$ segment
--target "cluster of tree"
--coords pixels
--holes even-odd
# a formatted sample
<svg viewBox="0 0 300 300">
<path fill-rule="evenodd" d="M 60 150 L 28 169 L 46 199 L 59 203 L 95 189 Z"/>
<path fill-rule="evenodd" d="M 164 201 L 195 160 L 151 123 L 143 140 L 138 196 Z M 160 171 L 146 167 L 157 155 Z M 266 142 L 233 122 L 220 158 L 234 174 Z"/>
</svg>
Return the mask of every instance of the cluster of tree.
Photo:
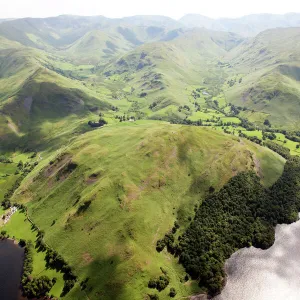
<svg viewBox="0 0 300 300">
<path fill-rule="evenodd" d="M 5 156 L 1 155 L 0 158 L 0 163 L 12 163 L 13 161 L 9 158 L 8 158 Z"/>
<path fill-rule="evenodd" d="M 148 283 L 148 287 L 153 289 L 157 289 L 159 292 L 165 289 L 169 284 L 169 282 L 170 280 L 166 270 L 162 267 L 160 268 L 163 274 L 158 277 L 159 278 L 154 279 L 150 279 L 150 281 Z"/>
<path fill-rule="evenodd" d="M 257 144 L 262 145 L 262 140 L 260 139 L 256 136 L 249 136 L 240 131 L 239 134 L 240 137 L 245 138 Z"/>
<path fill-rule="evenodd" d="M 111 110 L 115 111 L 115 112 L 119 111 L 119 108 L 116 106 L 111 106 Z"/>
<path fill-rule="evenodd" d="M 119 119 L 120 122 L 123 122 L 131 120 L 135 120 L 135 117 L 133 116 L 129 116 L 127 115 L 126 117 L 125 113 L 123 116 L 116 115 L 115 118 L 115 119 Z"/>
<path fill-rule="evenodd" d="M 45 243 L 43 239 L 44 235 L 43 231 L 38 230 L 38 237 L 36 243 L 38 248 L 42 251 L 46 251 L 46 255 L 45 258 L 46 262 L 46 266 L 52 269 L 54 269 L 63 273 L 64 273 L 64 286 L 62 294 L 62 296 L 66 295 L 73 287 L 77 280 L 77 276 L 73 273 L 72 269 L 64 259 L 61 255 L 58 254 L 58 252 L 51 248 Z"/>
<path fill-rule="evenodd" d="M 187 105 L 183 105 L 185 106 L 180 106 L 179 105 L 178 110 L 180 113 L 183 109 L 184 110 L 190 111 L 190 107 Z"/>
<path fill-rule="evenodd" d="M 23 286 L 22 284 L 23 294 L 30 299 L 36 298 L 37 299 L 41 299 L 45 297 L 49 292 L 53 286 L 56 282 L 56 278 L 53 278 L 52 280 L 48 277 L 44 275 L 37 278 L 29 279 Z"/>
<path fill-rule="evenodd" d="M 300 137 L 298 136 L 293 135 L 289 133 L 286 133 L 285 136 L 286 138 L 292 141 L 300 143 Z"/>
<path fill-rule="evenodd" d="M 7 231 L 3 230 L 0 232 L 0 240 L 4 239 L 9 238 L 9 234 L 8 236 Z"/>
<path fill-rule="evenodd" d="M 149 289 L 150 288 L 157 289 L 159 291 L 161 291 L 165 289 L 169 284 L 169 277 L 166 275 L 162 275 L 158 277 L 160 278 L 155 279 L 151 279 L 148 284 Z"/>
<path fill-rule="evenodd" d="M 174 242 L 175 240 L 174 235 L 179 227 L 179 223 L 175 222 L 173 227 L 169 233 L 165 234 L 165 236 L 161 239 L 157 241 L 156 248 L 157 251 L 160 252 L 166 247 L 167 247 L 168 251 L 172 253 L 174 253 Z"/>
<path fill-rule="evenodd" d="M 236 84 L 236 79 L 232 79 L 228 81 L 227 80 L 227 84 L 231 87 L 234 86 L 235 82 Z"/>
<path fill-rule="evenodd" d="M 147 96 L 147 93 L 146 92 L 142 92 L 140 95 L 141 99 L 142 98 Z"/>
<path fill-rule="evenodd" d="M 20 173 L 21 172 L 22 172 L 22 176 L 23 178 L 28 174 L 34 169 L 34 167 L 38 165 L 38 162 L 37 161 L 33 163 L 25 162 L 25 164 L 24 165 L 22 161 L 19 161 L 19 162 L 17 166 L 18 169 L 15 173 L 16 175 Z"/>
<path fill-rule="evenodd" d="M 176 296 L 177 292 L 176 292 L 175 288 L 170 288 L 170 292 L 169 295 L 172 299 L 173 298 Z"/>
<path fill-rule="evenodd" d="M 219 104 L 217 100 L 214 100 L 213 102 L 216 108 L 220 107 L 219 106 Z"/>
<path fill-rule="evenodd" d="M 271 246 L 274 241 L 274 226 L 279 223 L 289 223 L 296 220 L 300 209 L 300 158 L 295 157 L 288 160 L 281 178 L 269 189 L 265 189 L 260 183 L 260 179 L 252 172 L 241 173 L 231 179 L 219 192 L 209 195 L 197 211 L 194 219 L 183 235 L 178 238 L 179 242 L 171 247 L 192 278 L 199 280 L 199 285 L 207 290 L 210 295 L 218 294 L 224 284 L 225 275 L 223 266 L 225 261 L 237 249 L 251 245 L 265 249 Z"/>
<path fill-rule="evenodd" d="M 246 119 L 240 118 L 241 122 L 240 126 L 245 128 L 248 131 L 255 131 L 256 129 L 254 125 L 254 124 L 251 123 L 251 122 Z"/>
<path fill-rule="evenodd" d="M 264 131 L 262 132 L 263 140 L 267 139 L 271 140 L 275 140 L 276 138 L 276 134 L 272 132 L 266 132 Z"/>
<path fill-rule="evenodd" d="M 201 90 L 197 89 L 196 88 L 196 92 L 194 89 L 191 94 L 191 95 L 196 101 L 196 98 L 200 98 L 201 94 L 200 95 Z"/>
<path fill-rule="evenodd" d="M 37 298 L 39 299 L 46 296 L 49 292 L 56 281 L 56 278 L 50 279 L 46 276 L 42 276 L 37 278 L 31 278 L 31 274 L 33 270 L 33 244 L 30 240 L 26 243 L 23 239 L 19 244 L 24 247 L 24 260 L 22 278 L 21 282 L 22 284 L 23 295 L 31 299 L 33 298 Z"/>
<path fill-rule="evenodd" d="M 37 156 L 37 152 L 35 150 L 32 155 L 29 157 L 32 159 L 36 157 Z"/>
<path fill-rule="evenodd" d="M 81 290 L 85 290 L 87 286 L 87 284 L 90 278 L 88 276 L 87 278 L 80 282 L 80 284 Z"/>
<path fill-rule="evenodd" d="M 108 123 L 102 118 L 100 118 L 98 122 L 89 121 L 88 124 L 90 127 L 101 127 L 105 125 L 106 124 Z"/>
<path fill-rule="evenodd" d="M 196 113 L 197 112 L 201 110 L 201 109 L 200 105 L 196 102 L 194 102 L 195 108 Z"/>
<path fill-rule="evenodd" d="M 2 200 L 1 204 L 4 209 L 7 209 L 11 207 L 11 203 L 10 198 L 13 194 L 15 190 L 19 187 L 22 181 L 25 176 L 24 174 L 18 178 L 10 189 L 5 193 L 3 201 Z"/>
<path fill-rule="evenodd" d="M 270 141 L 266 141 L 265 140 L 264 145 L 273 151 L 279 154 L 283 157 L 287 159 L 290 158 L 290 151 L 289 149 L 278 144 L 274 142 Z"/>
<path fill-rule="evenodd" d="M 241 110 L 242 111 L 246 111 L 247 109 L 246 107 L 236 106 L 230 103 L 229 102 L 230 110 L 230 114 L 226 116 L 235 116 L 239 114 Z"/>
<path fill-rule="evenodd" d="M 153 103 L 149 105 L 149 109 L 153 110 L 158 104 L 158 103 L 154 101 Z"/>
</svg>

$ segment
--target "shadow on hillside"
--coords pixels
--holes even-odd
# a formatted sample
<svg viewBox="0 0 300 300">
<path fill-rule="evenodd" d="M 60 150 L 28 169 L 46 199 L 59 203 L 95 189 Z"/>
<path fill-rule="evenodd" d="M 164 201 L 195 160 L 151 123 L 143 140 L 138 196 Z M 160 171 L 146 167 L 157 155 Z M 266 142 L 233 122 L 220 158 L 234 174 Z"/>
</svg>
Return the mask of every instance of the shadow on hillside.
<svg viewBox="0 0 300 300">
<path fill-rule="evenodd" d="M 58 148 L 69 140 L 71 136 L 89 131 L 91 129 L 85 124 L 78 122 L 78 120 L 86 118 L 91 112 L 95 112 L 95 121 L 98 117 L 97 110 L 104 111 L 110 109 L 110 104 L 106 102 L 88 95 L 79 89 L 72 88 L 68 89 L 62 87 L 54 83 L 46 82 L 38 83 L 30 82 L 22 91 L 16 100 L 10 102 L 1 109 L 4 116 L 8 116 L 12 120 L 14 124 L 19 124 L 19 129 L 24 135 L 18 136 L 12 132 L 8 132 L 4 136 L 0 136 L 1 145 L 0 151 L 7 152 L 13 152 L 17 148 L 23 151 L 29 150 L 42 151 L 49 148 Z M 29 94 L 33 100 L 28 108 L 25 104 L 25 100 Z M 47 122 L 47 129 L 42 127 Z"/>
<path fill-rule="evenodd" d="M 85 275 L 87 280 L 86 286 L 83 290 L 89 298 L 94 299 L 101 299 L 106 300 L 110 299 L 121 300 L 126 282 L 126 278 L 127 274 L 122 274 L 118 269 L 120 262 L 119 256 L 113 256 L 108 259 L 101 259 L 99 258 L 92 260 L 92 258 L 88 256 L 88 253 L 85 253 L 83 261 L 86 263 L 89 263 L 86 269 Z"/>
</svg>

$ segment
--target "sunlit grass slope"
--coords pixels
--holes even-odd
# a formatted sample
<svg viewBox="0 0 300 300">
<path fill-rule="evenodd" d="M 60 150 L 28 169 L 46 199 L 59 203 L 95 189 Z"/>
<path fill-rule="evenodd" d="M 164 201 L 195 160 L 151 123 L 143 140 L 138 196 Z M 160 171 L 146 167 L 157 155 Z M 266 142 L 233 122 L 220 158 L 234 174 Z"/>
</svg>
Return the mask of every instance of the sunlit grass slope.
<svg viewBox="0 0 300 300">
<path fill-rule="evenodd" d="M 12 200 L 24 203 L 28 206 L 30 215 L 39 227 L 46 232 L 45 241 L 60 252 L 73 267 L 80 280 L 89 277 L 87 292 L 89 299 L 143 299 L 147 293 L 152 293 L 146 286 L 150 278 L 161 274 L 160 266 L 166 269 L 171 279 L 170 286 L 176 288 L 179 297 L 191 295 L 197 291 L 194 284 L 182 284 L 179 279 L 184 277 L 184 271 L 174 258 L 166 252 L 157 253 L 155 248 L 157 240 L 170 230 L 177 218 L 183 229 L 189 222 L 188 217 L 193 215 L 195 205 L 199 205 L 210 187 L 219 188 L 238 172 L 252 169 L 260 175 L 264 184 L 270 185 L 281 175 L 284 162 L 282 158 L 267 149 L 251 143 L 210 129 L 167 124 L 167 123 L 140 121 L 136 123 L 121 123 L 117 125 L 109 126 L 83 134 L 58 154 L 43 159 L 37 168 L 24 182 Z M 77 285 L 65 298 L 83 300 L 84 296 Z M 167 299 L 167 290 L 160 293 L 161 299 Z"/>
<path fill-rule="evenodd" d="M 300 28 L 280 28 L 265 31 L 253 38 L 241 44 L 230 52 L 227 57 L 231 64 L 227 72 L 235 75 L 228 80 L 234 78 L 238 73 L 242 81 L 229 86 L 226 83 L 224 87 L 228 101 L 238 105 L 244 106 L 257 111 L 263 114 L 267 114 L 268 118 L 275 127 L 280 127 L 297 130 L 300 125 L 300 52 Z"/>
</svg>

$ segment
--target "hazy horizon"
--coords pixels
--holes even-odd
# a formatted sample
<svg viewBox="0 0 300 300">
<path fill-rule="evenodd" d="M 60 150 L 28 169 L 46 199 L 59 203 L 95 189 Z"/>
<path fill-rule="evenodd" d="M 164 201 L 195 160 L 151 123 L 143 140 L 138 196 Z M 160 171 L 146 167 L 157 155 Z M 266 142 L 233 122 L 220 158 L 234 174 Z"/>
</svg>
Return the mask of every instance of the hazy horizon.
<svg viewBox="0 0 300 300">
<path fill-rule="evenodd" d="M 34 16 L 14 17 L 0 17 L 0 20 L 11 20 L 29 18 L 37 19 L 52 18 L 63 16 L 84 17 L 104 17 L 110 19 L 119 19 L 126 18 L 143 16 L 150 17 L 167 17 L 177 21 L 187 15 L 200 15 L 214 20 L 223 19 L 237 19 L 253 15 L 273 15 L 282 16 L 292 14 L 300 14 L 300 12 L 296 12 L 290 11 L 292 12 L 281 13 L 283 14 L 275 13 L 270 13 L 266 12 L 256 13 L 247 14 L 239 16 L 233 17 L 210 17 L 206 15 L 199 13 L 187 13 L 178 18 L 175 18 L 170 16 L 159 14 L 141 14 L 129 15 L 118 17 L 112 17 L 105 15 L 94 15 L 72 14 L 63 14 L 44 16 Z"/>
<path fill-rule="evenodd" d="M 207 3 L 197 3 L 192 0 L 181 1 L 177 0 L 166 0 L 164 1 L 154 0 L 150 2 L 143 2 L 135 0 L 122 1 L 118 0 L 114 0 L 107 2 L 103 5 L 99 1 L 93 0 L 56 0 L 50 1 L 31 0 L 27 1 L 19 0 L 12 0 L 4 4 L 0 12 L 0 19 L 21 18 L 31 17 L 34 18 L 40 18 L 53 17 L 61 15 L 92 16 L 104 16 L 108 18 L 121 18 L 139 15 L 166 16 L 177 20 L 187 14 L 199 14 L 213 19 L 224 18 L 237 18 L 254 14 L 276 14 L 281 15 L 289 13 L 300 13 L 300 2 L 293 0 L 288 0 L 283 3 L 275 3 L 268 0 L 263 2 L 256 0 L 251 1 L 251 3 L 242 3 L 236 0 L 230 0 L 226 2 L 215 0 L 210 1 Z"/>
</svg>

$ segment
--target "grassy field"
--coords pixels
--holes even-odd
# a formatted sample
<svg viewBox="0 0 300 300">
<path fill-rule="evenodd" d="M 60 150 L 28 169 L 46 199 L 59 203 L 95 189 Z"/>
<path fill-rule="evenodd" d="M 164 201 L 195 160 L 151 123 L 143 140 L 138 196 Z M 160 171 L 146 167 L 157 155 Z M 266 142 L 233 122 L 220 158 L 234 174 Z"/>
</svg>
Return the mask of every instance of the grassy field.
<svg viewBox="0 0 300 300">
<path fill-rule="evenodd" d="M 283 134 L 277 133 L 276 134 L 276 142 L 281 145 L 288 148 L 290 151 L 291 155 L 300 155 L 300 148 L 296 148 L 299 143 L 292 141 L 286 138 Z"/>
<path fill-rule="evenodd" d="M 31 218 L 46 232 L 45 240 L 53 247 L 73 266 L 80 279 L 90 278 L 86 292 L 90 299 L 98 299 L 99 295 L 104 299 L 139 299 L 152 291 L 146 287 L 149 279 L 160 274 L 160 267 L 166 269 L 171 279 L 170 286 L 178 290 L 178 297 L 189 296 L 197 291 L 195 284 L 183 284 L 178 280 L 185 276 L 184 270 L 168 252 L 157 253 L 155 249 L 156 241 L 169 230 L 177 218 L 183 229 L 189 222 L 187 217 L 193 214 L 194 206 L 199 205 L 211 185 L 218 189 L 239 171 L 253 169 L 261 176 L 263 184 L 270 185 L 281 175 L 284 160 L 269 150 L 251 143 L 246 140 L 242 142 L 237 138 L 206 128 L 172 125 L 161 122 L 140 121 L 133 123 L 127 122 L 109 126 L 89 132 L 76 139 L 61 152 L 60 161 L 53 155 L 43 160 L 35 171 L 27 179 L 13 199 L 27 204 Z M 76 286 L 65 299 L 77 299 L 81 292 Z M 77 166 L 71 174 L 62 172 L 71 161 Z M 162 299 L 167 297 L 167 290 L 160 293 Z M 49 165 L 51 159 L 54 163 Z"/>
</svg>

